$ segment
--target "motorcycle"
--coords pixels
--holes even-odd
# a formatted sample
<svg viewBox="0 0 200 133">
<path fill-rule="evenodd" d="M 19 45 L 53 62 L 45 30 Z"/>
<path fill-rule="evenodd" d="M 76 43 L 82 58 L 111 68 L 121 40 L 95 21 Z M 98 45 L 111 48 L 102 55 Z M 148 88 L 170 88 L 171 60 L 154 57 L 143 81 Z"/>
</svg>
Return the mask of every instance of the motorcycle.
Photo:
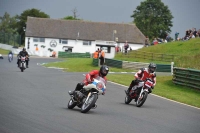
<svg viewBox="0 0 200 133">
<path fill-rule="evenodd" d="M 19 61 L 20 59 L 19 63 L 19 67 L 21 70 L 22 73 L 26 68 L 26 56 L 19 56 Z"/>
<path fill-rule="evenodd" d="M 133 86 L 129 93 L 127 93 L 126 89 L 125 91 L 126 95 L 125 100 L 125 104 L 129 104 L 132 100 L 133 99 L 135 99 L 136 105 L 137 107 L 141 107 L 143 105 L 147 98 L 149 93 L 150 93 L 152 88 L 153 88 L 153 82 L 152 80 L 148 78 L 149 79 L 147 79 L 144 81 L 141 80 L 138 84 L 138 85 Z"/>
<path fill-rule="evenodd" d="M 69 94 L 71 97 L 68 103 L 68 109 L 72 109 L 76 106 L 80 108 L 82 113 L 87 113 L 91 108 L 95 109 L 97 107 L 96 102 L 98 98 L 98 96 L 104 92 L 106 88 L 105 84 L 106 82 L 102 77 L 98 77 L 94 79 L 91 84 L 85 85 L 82 87 L 84 88 L 79 91 L 75 91 L 73 95 Z"/>
<path fill-rule="evenodd" d="M 11 62 L 13 59 L 12 54 L 9 54 L 8 57 L 9 62 Z"/>
</svg>

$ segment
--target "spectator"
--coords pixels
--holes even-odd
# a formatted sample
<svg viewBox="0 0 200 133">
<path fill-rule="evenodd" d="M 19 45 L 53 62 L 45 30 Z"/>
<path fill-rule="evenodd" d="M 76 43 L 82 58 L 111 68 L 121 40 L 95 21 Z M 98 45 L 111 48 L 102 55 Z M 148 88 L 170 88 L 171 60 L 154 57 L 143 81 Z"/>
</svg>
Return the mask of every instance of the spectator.
<svg viewBox="0 0 200 133">
<path fill-rule="evenodd" d="M 170 42 L 170 38 L 172 38 L 167 34 L 166 38 L 167 42 Z"/>
<path fill-rule="evenodd" d="M 157 39 L 155 38 L 154 37 L 153 44 L 155 45 L 159 44 L 158 43 Z"/>
<path fill-rule="evenodd" d="M 129 45 L 127 41 L 126 41 L 124 45 L 125 53 L 126 54 L 127 54 L 127 50 L 129 47 Z"/>
<path fill-rule="evenodd" d="M 196 28 L 193 28 L 193 34 L 196 38 L 196 32 L 197 34 Z"/>
<path fill-rule="evenodd" d="M 53 55 L 49 57 L 56 57 L 56 51 L 53 51 L 52 54 Z"/>
<path fill-rule="evenodd" d="M 97 49 L 93 54 L 93 58 L 96 59 L 98 59 L 99 55 L 99 53 Z"/>
<path fill-rule="evenodd" d="M 177 31 L 175 34 L 175 40 L 176 42 L 179 34 Z"/>
<path fill-rule="evenodd" d="M 148 36 L 146 36 L 145 41 L 145 47 L 148 47 L 149 45 L 149 40 Z"/>
<path fill-rule="evenodd" d="M 105 53 L 101 47 L 100 52 L 100 56 L 99 57 L 100 61 L 100 65 L 104 65 L 105 61 Z"/>
</svg>

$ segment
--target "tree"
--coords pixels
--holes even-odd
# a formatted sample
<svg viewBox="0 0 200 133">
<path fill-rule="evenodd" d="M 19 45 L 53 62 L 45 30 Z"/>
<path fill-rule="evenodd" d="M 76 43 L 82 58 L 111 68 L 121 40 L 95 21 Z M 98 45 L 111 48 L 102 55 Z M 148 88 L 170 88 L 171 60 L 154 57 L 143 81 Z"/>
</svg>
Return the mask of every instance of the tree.
<svg viewBox="0 0 200 133">
<path fill-rule="evenodd" d="M 3 33 L 12 34 L 16 34 L 17 32 L 16 26 L 17 22 L 17 16 L 11 17 L 10 18 L 10 13 L 9 15 L 6 11 L 4 15 L 5 16 L 0 17 L 0 32 Z"/>
<path fill-rule="evenodd" d="M 17 30 L 19 34 L 20 34 L 22 38 L 21 39 L 23 44 L 24 44 L 25 38 L 25 31 L 24 31 L 26 27 L 27 17 L 28 16 L 32 17 L 45 18 L 49 18 L 50 16 L 46 14 L 45 13 L 40 11 L 40 10 L 33 8 L 34 9 L 30 9 L 23 11 L 24 12 L 20 14 L 22 15 L 18 16 L 18 18 L 19 20 L 17 24 Z"/>
<path fill-rule="evenodd" d="M 73 16 L 67 16 L 62 19 L 69 20 L 82 20 L 77 18 L 78 17 L 77 13 L 77 9 L 75 8 L 71 11 L 73 12 Z"/>
<path fill-rule="evenodd" d="M 172 21 L 173 17 L 169 9 L 168 10 L 168 6 L 165 6 L 163 2 L 160 1 L 162 0 L 147 0 L 143 2 L 141 2 L 141 5 L 137 6 L 137 7 L 132 16 L 130 16 L 134 18 L 134 21 L 133 21 L 140 30 L 145 36 L 149 36 L 151 39 L 155 37 L 164 38 L 166 38 L 166 34 L 170 33 L 171 31 L 171 27 L 173 26 Z"/>
<path fill-rule="evenodd" d="M 81 20 L 76 18 L 75 18 L 72 16 L 67 16 L 62 19 L 67 20 Z"/>
</svg>

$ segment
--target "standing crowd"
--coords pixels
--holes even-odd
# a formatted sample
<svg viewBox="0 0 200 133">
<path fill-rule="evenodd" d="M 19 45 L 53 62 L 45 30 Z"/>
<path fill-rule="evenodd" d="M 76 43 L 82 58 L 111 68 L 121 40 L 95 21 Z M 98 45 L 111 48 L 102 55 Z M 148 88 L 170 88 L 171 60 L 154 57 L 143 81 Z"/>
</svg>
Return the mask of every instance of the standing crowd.
<svg viewBox="0 0 200 133">
<path fill-rule="evenodd" d="M 95 59 L 99 59 L 100 61 L 100 65 L 104 65 L 105 63 L 105 51 L 104 53 L 103 48 L 98 49 L 100 48 L 98 48 L 93 54 L 93 58 Z"/>
</svg>

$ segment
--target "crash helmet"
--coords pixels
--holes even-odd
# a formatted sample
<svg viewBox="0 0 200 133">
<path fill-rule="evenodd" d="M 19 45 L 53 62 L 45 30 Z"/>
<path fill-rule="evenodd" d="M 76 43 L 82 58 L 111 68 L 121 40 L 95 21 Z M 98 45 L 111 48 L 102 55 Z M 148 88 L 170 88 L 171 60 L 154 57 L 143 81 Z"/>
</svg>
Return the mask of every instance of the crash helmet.
<svg viewBox="0 0 200 133">
<path fill-rule="evenodd" d="M 107 75 L 109 71 L 109 67 L 105 65 L 103 65 L 100 67 L 100 71 L 99 71 L 101 76 L 106 76 Z"/>
<path fill-rule="evenodd" d="M 157 67 L 155 63 L 150 63 L 148 67 L 148 68 L 151 73 L 155 72 L 156 68 Z"/>
<path fill-rule="evenodd" d="M 26 51 L 26 48 L 23 48 L 22 51 Z"/>
</svg>

